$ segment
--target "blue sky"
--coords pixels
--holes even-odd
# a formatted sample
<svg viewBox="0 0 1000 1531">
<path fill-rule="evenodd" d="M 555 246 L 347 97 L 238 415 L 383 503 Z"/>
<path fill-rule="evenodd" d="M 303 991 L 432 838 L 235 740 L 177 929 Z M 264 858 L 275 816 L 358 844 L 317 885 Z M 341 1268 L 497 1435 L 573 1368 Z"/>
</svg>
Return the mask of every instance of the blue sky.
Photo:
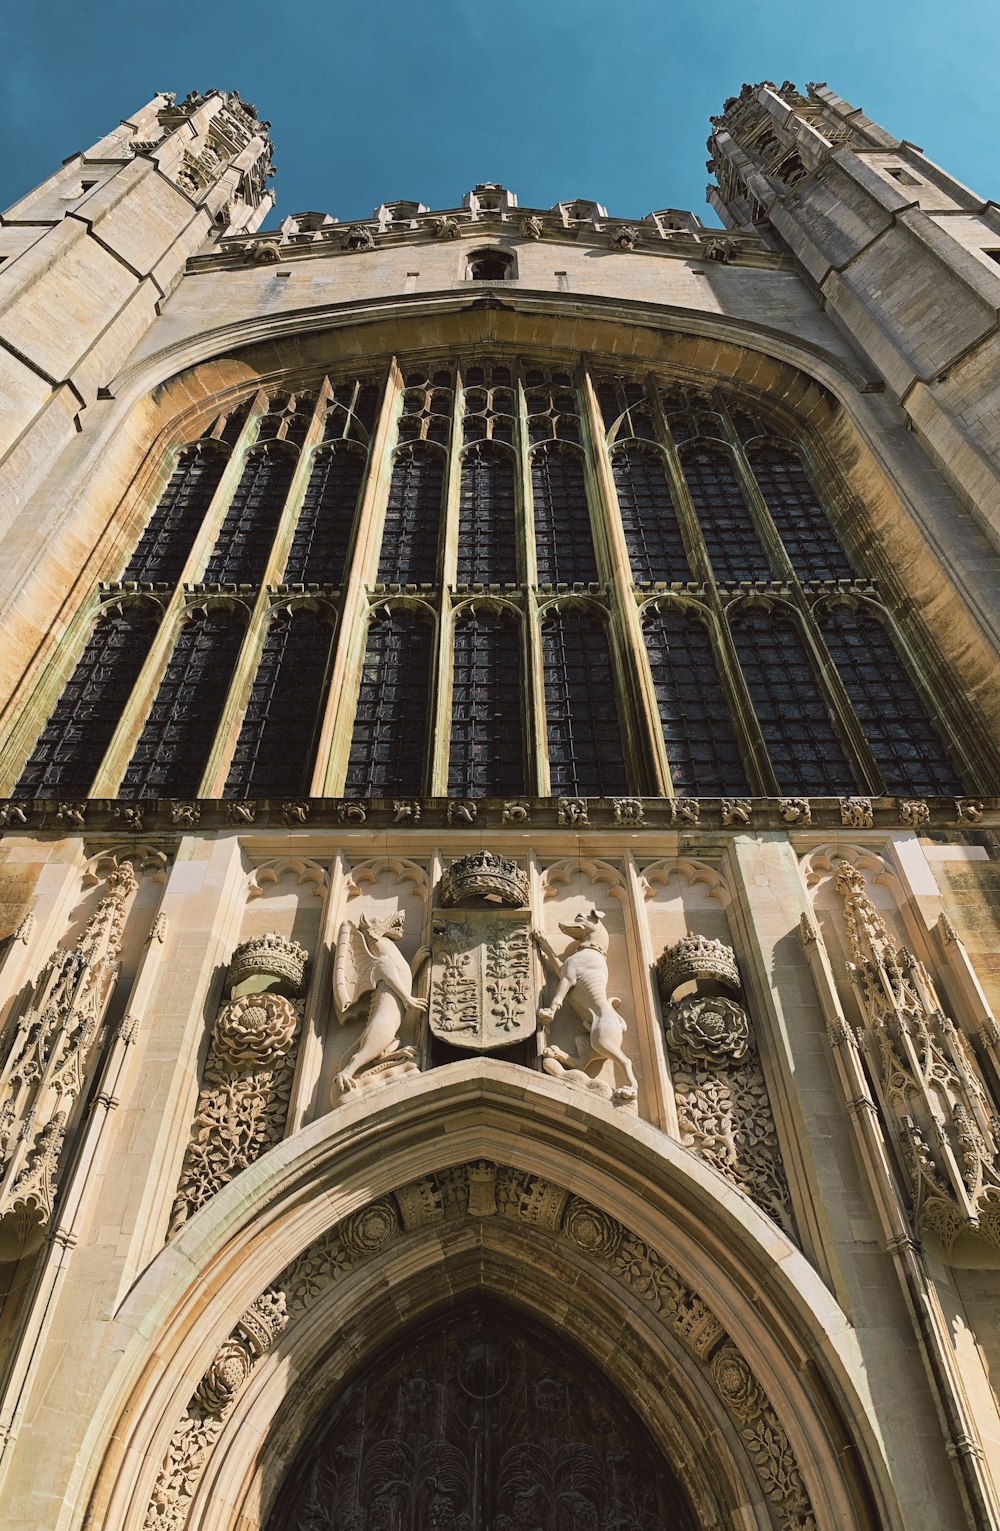
<svg viewBox="0 0 1000 1531">
<path fill-rule="evenodd" d="M 982 193 L 1000 200 L 996 153 L 996 69 L 1000 45 L 1000 5 L 994 0 L 942 5 L 940 0 L 765 0 L 423 0 L 171 0 L 169 5 L 117 0 L 0 0 L 0 207 L 8 204 L 160 89 L 234 87 L 271 121 L 276 148 L 278 215 L 315 208 L 345 219 L 367 215 L 378 201 L 410 196 L 433 207 L 452 206 L 479 179 L 501 180 L 518 194 L 521 204 L 543 206 L 574 196 L 597 199 L 614 215 L 635 217 L 665 205 L 692 209 L 703 216 L 708 116 L 746 80 L 821 80 Z"/>
</svg>

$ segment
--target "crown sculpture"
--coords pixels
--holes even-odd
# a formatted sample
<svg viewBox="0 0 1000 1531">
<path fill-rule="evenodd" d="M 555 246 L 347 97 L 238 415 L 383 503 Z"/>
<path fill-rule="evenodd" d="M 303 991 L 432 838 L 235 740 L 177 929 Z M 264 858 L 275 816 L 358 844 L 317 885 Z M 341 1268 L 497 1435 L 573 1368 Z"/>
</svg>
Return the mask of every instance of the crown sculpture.
<svg viewBox="0 0 1000 1531">
<path fill-rule="evenodd" d="M 482 850 L 454 860 L 442 875 L 439 896 L 441 906 L 454 906 L 475 898 L 515 908 L 524 907 L 528 901 L 529 888 L 527 874 L 513 861 L 486 850 Z"/>
<path fill-rule="evenodd" d="M 227 984 L 231 993 L 253 979 L 279 980 L 283 990 L 292 998 L 302 993 L 308 954 L 303 947 L 294 941 L 286 940 L 275 932 L 267 932 L 242 942 L 233 953 L 227 976 Z"/>
<path fill-rule="evenodd" d="M 734 991 L 740 990 L 740 978 L 733 949 L 721 941 L 696 934 L 690 934 L 663 951 L 656 964 L 659 989 L 663 1001 L 669 1004 L 680 985 L 693 981 L 698 984 L 713 983 Z"/>
</svg>

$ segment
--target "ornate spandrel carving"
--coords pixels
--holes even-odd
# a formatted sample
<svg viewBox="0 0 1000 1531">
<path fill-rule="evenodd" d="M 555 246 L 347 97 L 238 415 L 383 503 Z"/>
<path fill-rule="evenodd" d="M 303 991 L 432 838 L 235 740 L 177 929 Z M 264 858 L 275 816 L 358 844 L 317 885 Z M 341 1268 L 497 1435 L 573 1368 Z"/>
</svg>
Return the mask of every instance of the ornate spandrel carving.
<svg viewBox="0 0 1000 1531">
<path fill-rule="evenodd" d="M 57 1173 L 64 1141 L 97 1056 L 102 1024 L 119 969 L 119 959 L 128 903 L 138 884 L 132 864 L 125 860 L 108 875 L 105 893 L 75 947 L 56 949 L 38 977 L 28 1005 L 13 1029 L 0 1076 L 0 1250 L 4 1258 L 16 1258 L 38 1246 L 52 1213 L 57 1187 Z"/>
<path fill-rule="evenodd" d="M 191 1133 L 172 1212 L 168 1236 L 172 1236 L 202 1204 L 285 1135 L 302 1008 L 297 996 L 303 988 L 307 955 L 302 947 L 270 931 L 242 943 L 233 954 L 226 980 L 231 996 L 216 1018 Z M 277 984 L 289 992 L 275 992 Z"/>
<path fill-rule="evenodd" d="M 363 1031 L 336 1079 L 339 1100 L 352 1089 L 390 1080 L 418 1070 L 413 1046 L 400 1046 L 400 1034 L 406 1018 L 427 1011 L 428 1000 L 413 993 L 413 983 L 423 969 L 428 953 L 422 948 L 414 960 L 413 971 L 397 946 L 404 934 L 404 918 L 400 911 L 381 918 L 363 914 L 357 923 L 345 919 L 338 932 L 334 972 L 334 996 L 338 1018 L 342 1024 L 356 1017 L 358 1008 L 367 1004 L 367 1014 Z"/>
<path fill-rule="evenodd" d="M 577 1038 L 575 1058 L 543 1039 L 541 1054 L 544 1071 L 620 1103 L 635 1101 L 638 1093 L 637 1078 L 623 1045 L 627 1024 L 621 1014 L 621 1001 L 608 996 L 609 969 L 607 959 L 609 940 L 602 911 L 593 908 L 579 913 L 571 924 L 560 924 L 560 929 L 571 938 L 571 944 L 560 958 L 541 935 L 535 939 L 545 967 L 557 978 L 557 987 L 549 1005 L 538 1007 L 537 1019 L 544 1032 L 566 1001 L 584 1026 Z M 614 1066 L 616 1080 L 624 1079 L 613 1087 L 597 1077 L 608 1061 Z"/>
<path fill-rule="evenodd" d="M 734 952 L 723 942 L 692 934 L 665 950 L 657 962 L 657 975 L 663 1006 L 664 1032 L 670 1059 L 681 1143 L 722 1174 L 795 1238 L 795 1226 L 774 1118 L 749 1016 L 738 1002 L 715 991 L 722 987 L 737 995 L 741 986 Z M 677 1000 L 673 996 L 692 985 L 696 991 Z"/>
<path fill-rule="evenodd" d="M 464 910 L 435 915 L 432 941 L 429 1025 L 432 1032 L 440 1041 L 478 1051 L 503 1047 L 532 1035 L 536 1026 L 531 994 L 531 958 L 529 942 L 529 915 L 495 909 L 490 911 Z"/>
<path fill-rule="evenodd" d="M 868 894 L 863 870 L 845 861 L 836 873 L 835 888 L 843 899 L 850 974 L 863 1017 L 858 1041 L 873 1064 L 883 1116 L 904 1167 L 915 1225 L 922 1233 L 933 1233 L 951 1255 L 960 1239 L 983 1240 L 1000 1250 L 1000 1132 L 996 1110 L 969 1043 L 943 1009 L 928 972 L 915 956 L 897 942 Z"/>
</svg>

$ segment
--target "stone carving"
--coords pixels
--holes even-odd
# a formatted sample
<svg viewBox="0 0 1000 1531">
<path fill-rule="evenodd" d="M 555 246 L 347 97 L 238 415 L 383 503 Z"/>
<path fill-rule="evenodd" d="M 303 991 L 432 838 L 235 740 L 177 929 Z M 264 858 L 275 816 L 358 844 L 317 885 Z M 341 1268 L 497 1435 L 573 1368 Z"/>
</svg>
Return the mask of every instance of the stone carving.
<svg viewBox="0 0 1000 1531">
<path fill-rule="evenodd" d="M 309 806 L 307 802 L 298 801 L 282 804 L 282 820 L 288 826 L 303 825 L 309 820 Z"/>
<path fill-rule="evenodd" d="M 700 802 L 696 799 L 681 797 L 670 798 L 671 818 L 672 824 L 697 824 L 700 819 Z"/>
<path fill-rule="evenodd" d="M 656 968 L 663 1008 L 664 1032 L 670 1058 L 681 1143 L 716 1169 L 754 1201 L 794 1238 L 795 1227 L 773 1114 L 748 1015 L 738 1002 L 715 991 L 721 988 L 739 994 L 740 981 L 734 953 L 725 943 L 694 934 L 686 937 L 662 953 Z M 694 984 L 696 992 L 676 1000 L 679 989 Z"/>
<path fill-rule="evenodd" d="M 983 804 L 980 800 L 955 798 L 956 815 L 960 822 L 977 824 L 982 821 L 984 814 Z"/>
<path fill-rule="evenodd" d="M 275 1282 L 287 1293 L 288 1312 L 294 1320 L 363 1261 L 388 1248 L 402 1233 L 471 1216 L 541 1231 L 560 1242 L 579 1258 L 597 1266 L 670 1330 L 689 1352 L 737 1426 L 763 1493 L 783 1531 L 817 1531 L 813 1510 L 788 1437 L 766 1393 L 739 1348 L 713 1311 L 657 1251 L 606 1211 L 536 1175 L 504 1165 L 490 1165 L 480 1160 L 435 1172 L 405 1186 L 345 1219 L 297 1257 Z M 366 1214 L 372 1214 L 368 1239 L 358 1239 Z"/>
<path fill-rule="evenodd" d="M 530 806 L 525 800 L 509 800 L 504 802 L 501 817 L 502 824 L 518 824 L 527 822 L 530 817 Z"/>
<path fill-rule="evenodd" d="M 302 992 L 307 955 L 302 947 L 272 932 L 242 943 L 234 952 L 226 979 L 231 996 L 216 1018 L 190 1137 L 173 1206 L 168 1233 L 169 1238 L 222 1187 L 285 1136 L 302 1007 L 294 997 Z M 286 992 L 273 991 L 278 983 Z"/>
<path fill-rule="evenodd" d="M 142 832 L 144 825 L 144 811 L 141 805 L 117 805 L 114 811 L 114 818 L 122 823 L 125 829 L 132 832 Z"/>
<path fill-rule="evenodd" d="M 744 827 L 750 824 L 752 813 L 752 802 L 747 799 L 733 799 L 723 798 L 721 806 L 723 825 Z"/>
<path fill-rule="evenodd" d="M 475 800 L 468 799 L 464 800 L 448 800 L 446 815 L 449 826 L 455 823 L 473 823 L 476 819 L 478 811 L 478 806 Z"/>
<path fill-rule="evenodd" d="M 565 797 L 558 800 L 558 820 L 561 825 L 577 827 L 589 825 L 589 819 L 588 804 L 586 799 Z"/>
<path fill-rule="evenodd" d="M 27 813 L 23 806 L 16 802 L 9 801 L 0 806 L 0 827 L 8 827 L 12 824 L 27 824 Z"/>
<path fill-rule="evenodd" d="M 911 828 L 917 828 L 929 825 L 930 821 L 930 812 L 929 805 L 923 800 L 899 800 L 898 804 L 900 823 Z"/>
<path fill-rule="evenodd" d="M 432 220 L 432 228 L 435 238 L 442 239 L 454 239 L 459 237 L 461 233 L 461 228 L 458 220 L 450 216 L 440 216 Z"/>
<path fill-rule="evenodd" d="M 347 249 L 351 251 L 369 251 L 375 249 L 375 241 L 373 233 L 367 226 L 353 226 L 346 231 L 344 243 Z"/>
<path fill-rule="evenodd" d="M 421 806 L 418 800 L 408 799 L 410 800 L 395 800 L 393 804 L 393 817 L 394 823 L 409 823 L 414 824 L 419 823 L 421 816 Z"/>
<path fill-rule="evenodd" d="M 247 259 L 253 263 L 260 264 L 272 264 L 280 262 L 282 255 L 280 241 L 276 239 L 266 239 L 250 242 L 246 248 Z"/>
<path fill-rule="evenodd" d="M 83 802 L 59 802 L 55 817 L 57 822 L 75 828 L 82 828 L 85 824 L 85 818 L 87 805 Z"/>
<path fill-rule="evenodd" d="M 857 829 L 873 828 L 873 806 L 871 798 L 860 796 L 852 796 L 840 799 L 841 824 L 845 827 Z"/>
<path fill-rule="evenodd" d="M 201 813 L 199 804 L 195 802 L 182 802 L 178 801 L 170 803 L 170 811 L 172 823 L 178 827 L 196 827 L 200 821 Z"/>
<path fill-rule="evenodd" d="M 520 220 L 520 230 L 522 237 L 534 240 L 540 239 L 543 234 L 543 225 L 540 219 L 534 215 L 527 215 Z"/>
<path fill-rule="evenodd" d="M 835 889 L 842 896 L 850 955 L 849 970 L 862 1013 L 861 1036 L 848 1038 L 849 1045 L 863 1044 L 877 1065 L 877 1081 L 883 1120 L 906 1162 L 914 1221 L 919 1232 L 935 1234 L 950 1253 L 960 1238 L 975 1238 L 1000 1249 L 1000 1135 L 996 1111 L 969 1043 L 943 1009 L 929 974 L 915 956 L 896 942 L 868 894 L 863 871 L 844 861 L 836 874 Z"/>
<path fill-rule="evenodd" d="M 356 801 L 344 801 L 339 804 L 337 812 L 338 819 L 342 823 L 348 823 L 365 824 L 367 817 L 367 811 L 365 805 Z"/>
<path fill-rule="evenodd" d="M 615 229 L 611 235 L 611 243 L 614 248 L 623 251 L 633 251 L 639 243 L 639 232 L 634 226 L 624 225 Z"/>
<path fill-rule="evenodd" d="M 583 1025 L 585 1032 L 577 1037 L 577 1054 L 574 1060 L 563 1050 L 544 1041 L 541 1057 L 544 1071 L 605 1095 L 619 1103 L 635 1101 L 638 1091 L 636 1076 L 622 1045 L 627 1027 L 620 1013 L 620 1001 L 607 996 L 609 939 L 602 911 L 592 908 L 577 915 L 572 924 L 560 924 L 560 929 L 571 938 L 571 944 L 560 960 L 544 938 L 535 936 L 545 966 L 559 981 L 551 1003 L 538 1009 L 536 1018 L 543 1029 L 549 1025 L 567 999 Z M 609 1059 L 626 1081 L 613 1089 L 595 1076 Z"/>
<path fill-rule="evenodd" d="M 442 876 L 439 887 L 439 903 L 446 907 L 460 904 L 472 899 L 480 899 L 493 904 L 500 904 L 519 909 L 528 903 L 529 890 L 527 874 L 514 861 L 487 850 L 482 850 L 454 860 Z"/>
<path fill-rule="evenodd" d="M 531 1005 L 529 915 L 496 909 L 489 912 L 470 910 L 435 916 L 433 932 L 429 1022 L 431 1031 L 443 1042 L 478 1051 L 507 1045 L 530 1036 L 535 1031 L 535 1019 Z"/>
<path fill-rule="evenodd" d="M 144 1531 L 181 1531 L 202 1471 L 221 1430 L 225 1416 L 259 1359 L 271 1349 L 288 1322 L 284 1292 L 267 1288 L 245 1312 L 212 1361 L 173 1434 L 154 1488 L 144 1522 Z"/>
<path fill-rule="evenodd" d="M 709 240 L 705 247 L 705 258 L 711 261 L 724 264 L 729 263 L 733 255 L 733 248 L 730 242 L 722 239 Z"/>
<path fill-rule="evenodd" d="M 251 824 L 255 822 L 257 807 L 256 802 L 244 801 L 232 801 L 227 804 L 227 821 L 232 824 Z"/>
<path fill-rule="evenodd" d="M 799 797 L 779 798 L 779 811 L 782 819 L 785 824 L 807 826 L 811 824 L 811 806 L 808 798 Z"/>
<path fill-rule="evenodd" d="M 385 1081 L 418 1070 L 413 1046 L 400 1047 L 400 1032 L 406 1017 L 427 1011 L 428 1001 L 413 994 L 413 985 L 429 955 L 425 947 L 418 952 L 412 970 L 397 946 L 405 928 L 401 911 L 380 919 L 366 914 L 356 924 L 345 919 L 338 932 L 333 981 L 336 1012 L 342 1025 L 357 1015 L 357 1008 L 370 993 L 365 1027 L 347 1063 L 337 1075 L 336 1084 L 341 1096 L 362 1085 Z"/>
<path fill-rule="evenodd" d="M 127 905 L 138 884 L 131 862 L 125 861 L 109 874 L 105 892 L 76 946 L 55 949 L 36 981 L 27 1005 L 15 1024 L 0 1071 L 0 1259 L 16 1258 L 39 1246 L 54 1207 L 60 1152 L 76 1106 L 83 1096 L 97 1059 L 101 1027 L 116 979 Z"/>
<path fill-rule="evenodd" d="M 637 798 L 613 798 L 612 803 L 615 824 L 628 827 L 641 827 L 644 822 L 644 806 L 641 800 Z"/>
</svg>

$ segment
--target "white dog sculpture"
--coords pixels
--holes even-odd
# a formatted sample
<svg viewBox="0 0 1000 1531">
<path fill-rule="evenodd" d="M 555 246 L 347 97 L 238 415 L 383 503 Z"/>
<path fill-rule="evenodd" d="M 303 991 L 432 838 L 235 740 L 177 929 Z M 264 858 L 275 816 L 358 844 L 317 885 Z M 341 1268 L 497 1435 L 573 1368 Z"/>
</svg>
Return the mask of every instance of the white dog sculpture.
<svg viewBox="0 0 1000 1531">
<path fill-rule="evenodd" d="M 602 923 L 603 912 L 594 908 L 580 913 L 572 923 L 559 926 L 574 941 L 560 960 L 542 936 L 535 938 L 545 966 L 560 980 L 550 1006 L 538 1008 L 538 1020 L 543 1028 L 549 1025 L 566 999 L 582 1021 L 586 1032 L 577 1037 L 577 1057 L 574 1061 L 562 1049 L 546 1044 L 541 1056 L 544 1070 L 605 1094 L 620 1102 L 636 1100 L 637 1082 L 632 1065 L 622 1048 L 626 1024 L 620 1013 L 620 1000 L 607 996 L 609 936 Z M 611 1092 L 592 1076 L 606 1060 L 611 1060 L 628 1081 Z"/>
</svg>

